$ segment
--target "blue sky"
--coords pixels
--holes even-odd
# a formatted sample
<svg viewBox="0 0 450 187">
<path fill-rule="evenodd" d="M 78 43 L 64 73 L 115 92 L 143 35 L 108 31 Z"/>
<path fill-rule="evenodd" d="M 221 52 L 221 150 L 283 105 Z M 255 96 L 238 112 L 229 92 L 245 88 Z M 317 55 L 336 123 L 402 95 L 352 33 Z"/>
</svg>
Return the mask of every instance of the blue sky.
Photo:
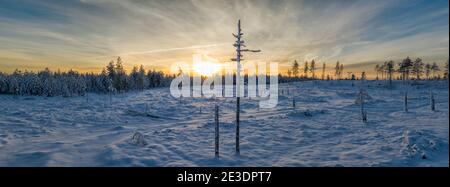
<svg viewBox="0 0 450 187">
<path fill-rule="evenodd" d="M 250 55 L 248 59 L 280 62 L 281 69 L 288 67 L 295 60 L 302 61 L 314 59 L 319 62 L 334 63 L 338 60 L 351 67 L 372 69 L 373 64 L 392 59 L 396 61 L 409 55 L 413 58 L 420 57 L 427 62 L 435 61 L 441 63 L 448 59 L 449 49 L 449 0 L 394 0 L 374 1 L 370 0 L 314 1 L 244 0 L 240 1 L 218 0 L 199 1 L 195 0 L 156 0 L 152 1 L 126 0 L 0 0 L 0 71 L 11 71 L 16 68 L 25 69 L 41 69 L 45 67 L 64 69 L 72 68 L 82 71 L 99 71 L 110 60 L 120 55 L 124 59 L 128 68 L 134 65 L 143 64 L 146 68 L 166 69 L 173 63 L 179 61 L 189 61 L 193 53 L 204 53 L 223 61 L 228 60 L 233 54 L 231 33 L 235 31 L 236 19 L 241 19 L 248 46 L 263 49 L 262 54 Z"/>
</svg>

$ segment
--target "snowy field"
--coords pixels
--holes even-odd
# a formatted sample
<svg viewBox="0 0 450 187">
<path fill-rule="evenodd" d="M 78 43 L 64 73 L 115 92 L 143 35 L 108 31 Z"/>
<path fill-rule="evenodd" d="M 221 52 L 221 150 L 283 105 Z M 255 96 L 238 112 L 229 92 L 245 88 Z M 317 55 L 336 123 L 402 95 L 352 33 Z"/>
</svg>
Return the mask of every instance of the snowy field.
<svg viewBox="0 0 450 187">
<path fill-rule="evenodd" d="M 309 81 L 280 85 L 278 107 L 271 109 L 258 109 L 258 102 L 246 99 L 242 100 L 241 127 L 241 156 L 234 155 L 235 130 L 234 121 L 235 98 L 207 99 L 191 98 L 175 99 L 170 96 L 168 88 L 164 88 L 113 95 L 111 105 L 109 95 L 90 94 L 86 97 L 49 97 L 0 95 L 0 166 L 364 166 L 449 166 L 448 144 L 449 140 L 448 85 L 446 81 L 434 82 L 425 82 L 408 87 L 409 112 L 403 112 L 403 88 L 400 82 L 395 82 L 394 88 L 388 88 L 373 81 L 363 83 L 370 97 L 366 102 L 368 123 L 362 123 L 359 106 L 355 102 L 361 82 L 342 81 L 318 82 Z M 214 159 L 214 103 L 220 105 L 220 159 Z M 429 102 L 430 89 L 435 93 L 436 111 L 431 112 Z M 137 141 L 132 138 L 136 131 L 144 136 Z M 292 105 L 293 96 L 296 101 L 296 109 Z"/>
</svg>

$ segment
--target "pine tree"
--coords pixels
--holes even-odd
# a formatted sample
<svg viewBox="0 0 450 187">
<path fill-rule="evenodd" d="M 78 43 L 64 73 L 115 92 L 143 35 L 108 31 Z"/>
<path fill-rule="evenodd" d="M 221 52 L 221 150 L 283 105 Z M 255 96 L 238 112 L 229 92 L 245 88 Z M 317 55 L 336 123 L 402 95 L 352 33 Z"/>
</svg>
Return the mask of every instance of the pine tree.
<svg viewBox="0 0 450 187">
<path fill-rule="evenodd" d="M 394 61 L 390 60 L 391 61 L 387 62 L 385 69 L 386 69 L 386 73 L 388 74 L 389 80 L 389 84 L 391 87 L 392 83 L 392 78 L 395 71 L 394 68 Z"/>
<path fill-rule="evenodd" d="M 430 79 L 430 77 L 429 79 L 432 70 L 431 69 L 432 65 L 431 67 L 431 64 L 427 63 L 425 66 L 425 75 L 428 81 Z"/>
<path fill-rule="evenodd" d="M 411 72 L 415 74 L 416 74 L 416 79 L 419 80 L 420 80 L 420 77 L 423 72 L 424 64 L 422 61 L 422 59 L 418 58 L 413 62 L 413 63 Z"/>
<path fill-rule="evenodd" d="M 340 74 L 340 64 L 338 60 L 335 67 L 335 75 L 338 80 L 340 80 L 341 79 Z"/>
<path fill-rule="evenodd" d="M 138 87 L 138 68 L 135 66 L 134 66 L 130 74 L 129 83 L 129 88 L 132 89 L 137 89 Z"/>
<path fill-rule="evenodd" d="M 401 73 L 403 81 L 405 82 L 406 81 L 409 79 L 409 75 L 412 67 L 413 65 L 413 63 L 409 57 L 408 57 L 404 59 L 403 58 L 402 62 L 399 63 L 399 66 L 398 71 Z"/>
<path fill-rule="evenodd" d="M 445 68 L 444 77 L 446 79 L 450 78 L 449 77 L 449 69 L 448 68 L 449 60 L 447 60 L 444 67 Z"/>
<path fill-rule="evenodd" d="M 106 68 L 108 77 L 113 80 L 117 79 L 116 78 L 116 70 L 115 66 L 114 61 L 110 61 L 107 67 Z"/>
<path fill-rule="evenodd" d="M 322 68 L 322 73 L 321 77 L 322 75 L 322 80 L 325 80 L 325 73 L 326 65 L 324 61 Z"/>
<path fill-rule="evenodd" d="M 316 66 L 315 68 L 315 63 L 314 59 L 313 59 L 310 64 L 310 68 L 309 68 L 312 75 L 312 79 L 315 79 L 315 72 Z"/>
<path fill-rule="evenodd" d="M 309 69 L 308 65 L 308 61 L 305 61 L 304 68 L 304 72 L 305 76 L 304 74 L 305 78 L 308 78 L 308 73 Z"/>
<path fill-rule="evenodd" d="M 366 80 L 366 74 L 364 70 L 361 74 L 361 80 Z"/>
<path fill-rule="evenodd" d="M 146 86 L 147 82 L 145 78 L 145 70 L 142 64 L 139 69 L 137 83 L 138 87 L 137 88 L 142 91 Z"/>
<path fill-rule="evenodd" d="M 128 90 L 127 79 L 126 73 L 124 69 L 122 63 L 123 65 L 122 59 L 119 57 L 118 56 L 116 63 L 115 70 L 116 76 L 114 80 L 113 78 L 114 83 L 114 87 L 119 91 L 124 91 Z"/>
<path fill-rule="evenodd" d="M 295 60 L 293 65 L 292 68 L 292 73 L 295 78 L 297 78 L 299 74 L 299 70 L 300 71 L 298 62 Z"/>
<path fill-rule="evenodd" d="M 431 65 L 432 76 L 433 74 L 433 79 L 436 79 L 436 74 L 439 70 L 440 72 L 440 69 L 436 62 L 432 62 L 434 63 Z"/>
<path fill-rule="evenodd" d="M 380 70 L 380 65 L 376 64 L 375 69 L 374 69 L 376 73 L 376 80 L 380 80 L 379 79 L 378 75 Z"/>
</svg>

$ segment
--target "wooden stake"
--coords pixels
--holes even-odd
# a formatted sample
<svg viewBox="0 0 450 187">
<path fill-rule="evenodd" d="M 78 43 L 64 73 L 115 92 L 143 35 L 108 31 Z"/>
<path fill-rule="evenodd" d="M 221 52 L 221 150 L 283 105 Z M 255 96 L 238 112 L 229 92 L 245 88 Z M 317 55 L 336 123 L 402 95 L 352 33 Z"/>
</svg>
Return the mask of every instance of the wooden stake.
<svg viewBox="0 0 450 187">
<path fill-rule="evenodd" d="M 407 112 L 408 112 L 408 99 L 407 92 L 405 92 L 404 97 L 404 111 Z"/>
<path fill-rule="evenodd" d="M 294 97 L 293 99 L 293 103 L 291 104 L 293 104 L 293 108 L 297 107 L 296 106 L 296 102 Z"/>
<path fill-rule="evenodd" d="M 433 92 L 430 91 L 430 99 L 431 111 L 435 111 L 435 101 Z"/>
<path fill-rule="evenodd" d="M 215 106 L 215 157 L 218 158 L 219 158 L 219 109 L 217 103 Z"/>
</svg>

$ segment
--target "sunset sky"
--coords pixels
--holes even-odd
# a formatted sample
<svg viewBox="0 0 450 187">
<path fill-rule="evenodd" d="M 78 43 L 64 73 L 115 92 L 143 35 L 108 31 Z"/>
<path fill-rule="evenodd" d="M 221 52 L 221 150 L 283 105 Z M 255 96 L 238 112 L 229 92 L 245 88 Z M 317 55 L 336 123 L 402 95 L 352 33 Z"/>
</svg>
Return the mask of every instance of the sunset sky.
<svg viewBox="0 0 450 187">
<path fill-rule="evenodd" d="M 241 18 L 245 43 L 251 48 L 261 49 L 262 53 L 247 55 L 244 59 L 280 62 L 281 72 L 296 59 L 303 65 L 304 61 L 313 59 L 321 65 L 325 61 L 330 69 L 338 60 L 354 71 L 371 71 L 375 63 L 380 63 L 386 60 L 398 60 L 407 56 L 414 58 L 420 57 L 426 62 L 444 63 L 449 57 L 449 0 L 389 0 L 381 1 L 365 0 L 361 1 L 345 0 L 340 1 L 260 0 L 198 0 L 71 0 L 0 0 L 0 71 L 10 72 L 17 68 L 35 70 L 47 67 L 51 69 L 90 71 L 98 72 L 111 60 L 121 56 L 127 69 L 141 64 L 148 69 L 158 69 L 166 71 L 172 63 L 180 61 L 191 62 L 192 54 L 199 53 L 206 54 L 223 62 L 227 61 L 235 54 L 232 45 L 234 39 L 231 34 L 235 32 L 237 20 Z"/>
</svg>

